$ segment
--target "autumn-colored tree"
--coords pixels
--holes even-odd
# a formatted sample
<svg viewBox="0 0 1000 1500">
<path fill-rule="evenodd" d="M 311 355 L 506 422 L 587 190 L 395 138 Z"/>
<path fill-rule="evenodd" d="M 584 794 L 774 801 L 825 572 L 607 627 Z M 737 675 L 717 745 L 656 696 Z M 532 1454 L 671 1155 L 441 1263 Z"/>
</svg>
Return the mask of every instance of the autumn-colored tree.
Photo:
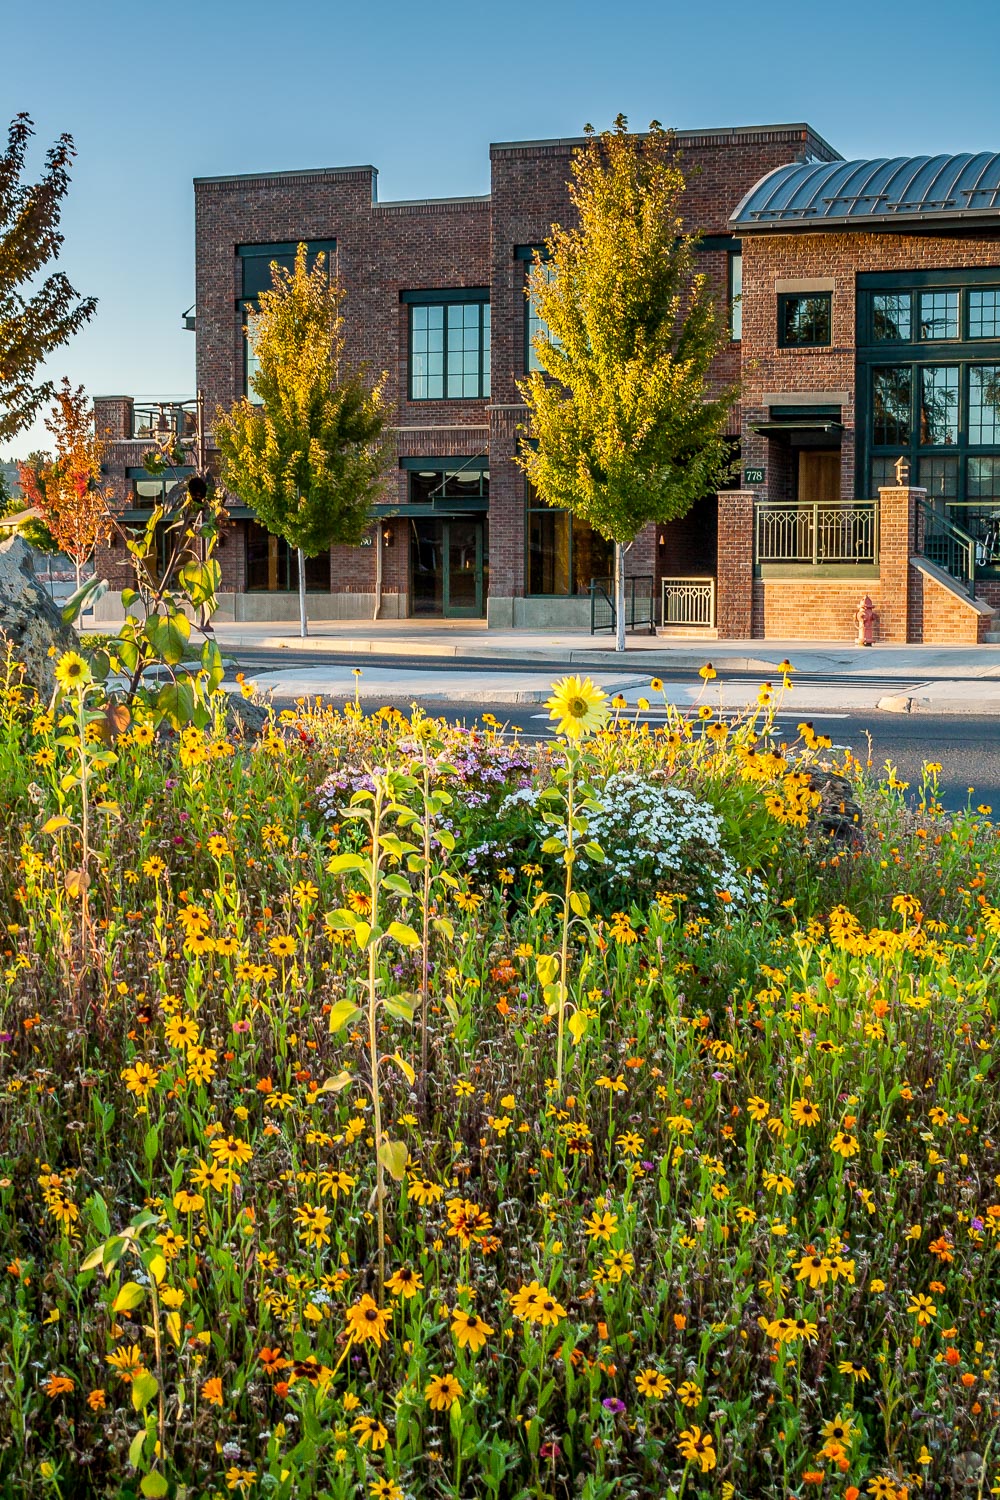
<svg viewBox="0 0 1000 1500">
<path fill-rule="evenodd" d="M 33 383 L 40 363 L 92 317 L 97 299 L 79 297 L 63 271 L 54 272 L 39 283 L 38 275 L 58 254 L 64 240 L 59 228 L 63 199 L 69 187 L 69 165 L 76 153 L 71 135 L 62 134 L 47 154 L 44 170 L 37 184 L 22 182 L 28 144 L 35 130 L 27 114 L 19 113 L 9 127 L 7 150 L 0 155 L 0 442 L 27 427 L 53 392 L 52 382 Z"/>
<path fill-rule="evenodd" d="M 26 462 L 19 467 L 20 481 L 26 500 L 40 512 L 40 518 L 60 548 L 74 562 L 78 588 L 82 567 L 91 557 L 97 544 L 111 534 L 110 493 L 101 483 L 101 462 L 105 446 L 94 430 L 91 408 L 82 385 L 74 389 L 66 376 L 55 394 L 55 402 L 46 425 L 55 442 L 55 457 L 47 461 Z"/>
<path fill-rule="evenodd" d="M 625 648 L 624 549 L 648 522 L 682 517 L 696 500 L 721 485 L 731 468 L 725 430 L 735 391 L 713 391 L 709 367 L 728 336 L 722 310 L 716 305 L 706 276 L 696 270 L 697 236 L 687 231 L 681 215 L 685 184 L 671 134 L 654 121 L 647 135 L 630 134 L 625 116 L 618 116 L 613 130 L 597 135 L 588 127 L 589 143 L 574 154 L 569 194 L 579 222 L 576 228 L 555 227 L 531 276 L 530 294 L 548 331 L 532 341 L 540 367 L 519 384 L 530 413 L 530 436 L 519 461 L 545 502 L 572 511 L 615 545 L 615 597 L 618 650 Z"/>
<path fill-rule="evenodd" d="M 248 330 L 259 366 L 252 383 L 260 405 L 243 398 L 230 411 L 217 414 L 216 436 L 221 455 L 223 483 L 256 511 L 259 522 L 298 551 L 300 633 L 306 637 L 305 560 L 337 544 L 358 545 L 371 523 L 371 506 L 380 491 L 385 461 L 383 437 L 389 414 L 383 396 L 384 377 L 372 382 L 361 369 L 345 369 L 341 286 L 329 273 L 322 253 L 311 271 L 307 268 L 307 247 L 300 244 L 293 270 L 272 265 L 273 288 L 260 294 L 259 307 Z"/>
</svg>

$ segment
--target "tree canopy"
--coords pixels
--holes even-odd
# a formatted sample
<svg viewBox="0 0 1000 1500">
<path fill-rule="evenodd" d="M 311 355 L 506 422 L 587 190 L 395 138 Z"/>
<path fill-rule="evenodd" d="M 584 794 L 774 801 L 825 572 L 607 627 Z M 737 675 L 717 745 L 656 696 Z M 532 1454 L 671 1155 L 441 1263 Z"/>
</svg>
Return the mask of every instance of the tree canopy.
<svg viewBox="0 0 1000 1500">
<path fill-rule="evenodd" d="M 76 153 L 72 137 L 63 133 L 48 151 L 42 176 L 36 183 L 22 182 L 28 144 L 35 131 L 29 116 L 20 112 L 10 124 L 6 151 L 0 156 L 0 441 L 12 437 L 29 425 L 54 390 L 51 381 L 34 382 L 39 364 L 94 315 L 96 298 L 79 297 L 63 271 L 53 271 L 36 286 L 39 273 L 58 256 L 64 238 L 59 229 L 63 199 L 70 185 L 69 166 Z"/>
<path fill-rule="evenodd" d="M 727 338 L 726 322 L 704 272 L 697 270 L 697 234 L 686 229 L 682 211 L 686 185 L 672 134 L 653 121 L 648 134 L 631 134 L 622 115 L 611 131 L 595 135 L 574 155 L 569 195 L 578 221 L 576 227 L 555 226 L 530 276 L 530 294 L 548 331 L 535 335 L 534 346 L 540 367 L 519 384 L 530 413 L 529 438 L 519 457 L 524 470 L 545 502 L 572 510 L 610 541 L 627 544 L 650 521 L 666 521 L 685 514 L 695 500 L 724 483 L 731 462 L 724 430 L 736 390 L 713 390 L 711 362 Z"/>
<path fill-rule="evenodd" d="M 260 523 L 309 558 L 336 544 L 358 545 L 371 522 L 371 505 L 380 489 L 384 463 L 383 436 L 388 414 L 383 395 L 385 375 L 371 383 L 362 369 L 345 370 L 341 287 L 320 253 L 312 270 L 308 270 L 306 245 L 299 245 L 293 268 L 272 265 L 273 288 L 263 292 L 247 330 L 260 366 L 251 383 L 259 402 L 243 398 L 228 412 L 218 413 L 216 435 L 222 458 L 222 482 L 255 510 Z"/>
</svg>

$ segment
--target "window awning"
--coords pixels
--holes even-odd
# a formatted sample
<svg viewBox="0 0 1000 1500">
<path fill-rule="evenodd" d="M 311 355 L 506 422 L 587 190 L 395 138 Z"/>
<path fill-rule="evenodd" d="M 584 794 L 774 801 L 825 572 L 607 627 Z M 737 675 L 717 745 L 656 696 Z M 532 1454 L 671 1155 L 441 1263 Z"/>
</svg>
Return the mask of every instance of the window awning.
<svg viewBox="0 0 1000 1500">
<path fill-rule="evenodd" d="M 771 420 L 749 424 L 752 431 L 767 437 L 780 440 L 787 440 L 797 433 L 814 433 L 839 436 L 845 430 L 842 422 L 825 418 L 795 418 L 781 421 Z"/>
</svg>

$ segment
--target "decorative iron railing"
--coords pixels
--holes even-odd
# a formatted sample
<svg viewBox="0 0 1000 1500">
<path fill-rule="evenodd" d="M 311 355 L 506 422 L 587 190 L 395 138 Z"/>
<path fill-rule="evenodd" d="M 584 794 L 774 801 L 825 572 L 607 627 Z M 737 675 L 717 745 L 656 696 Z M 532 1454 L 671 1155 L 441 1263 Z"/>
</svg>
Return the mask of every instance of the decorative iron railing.
<svg viewBox="0 0 1000 1500">
<path fill-rule="evenodd" d="M 627 631 L 638 632 L 645 631 L 651 634 L 655 631 L 654 604 L 654 579 L 651 574 L 625 578 L 625 625 Z M 590 580 L 591 619 L 591 634 L 616 630 L 616 612 L 612 580 L 608 578 Z"/>
<path fill-rule="evenodd" d="M 661 579 L 661 621 L 663 626 L 685 626 L 707 628 L 715 628 L 716 583 L 713 577 L 678 577 Z"/>
<path fill-rule="evenodd" d="M 877 564 L 879 553 L 879 503 L 876 499 L 836 502 L 791 503 L 782 501 L 757 501 L 755 508 L 755 561 L 759 564 L 841 564 L 868 566 Z"/>
<path fill-rule="evenodd" d="M 977 558 L 977 544 L 981 554 L 983 549 L 974 537 L 924 500 L 918 498 L 917 552 L 940 567 L 959 582 L 974 598 Z"/>
</svg>

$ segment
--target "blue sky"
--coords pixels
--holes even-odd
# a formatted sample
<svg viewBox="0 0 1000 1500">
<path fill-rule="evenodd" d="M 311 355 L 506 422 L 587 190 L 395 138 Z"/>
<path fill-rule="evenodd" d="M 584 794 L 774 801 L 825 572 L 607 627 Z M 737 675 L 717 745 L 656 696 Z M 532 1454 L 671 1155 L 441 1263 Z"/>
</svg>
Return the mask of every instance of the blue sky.
<svg viewBox="0 0 1000 1500">
<path fill-rule="evenodd" d="M 382 199 L 486 192 L 489 141 L 579 134 L 587 120 L 602 129 L 621 109 L 638 129 L 654 117 L 679 128 L 806 121 L 848 157 L 1000 148 L 996 60 L 1000 52 L 1000 9 L 993 0 L 954 0 L 944 10 L 926 0 L 841 0 L 837 6 L 807 6 L 796 0 L 713 1 L 627 0 L 614 6 L 585 0 L 539 0 L 513 7 L 431 0 L 426 5 L 303 0 L 295 4 L 123 0 L 6 0 L 0 125 L 23 109 L 36 121 L 35 165 L 47 144 L 64 129 L 74 134 L 79 154 L 64 219 L 63 265 L 76 287 L 101 299 L 94 322 L 53 358 L 50 373 L 83 382 L 90 393 L 182 394 L 193 391 L 194 337 L 181 329 L 181 315 L 193 300 L 193 176 L 371 162 L 378 167 Z M 44 433 L 39 429 L 15 439 L 10 451 L 21 457 Z"/>
</svg>

